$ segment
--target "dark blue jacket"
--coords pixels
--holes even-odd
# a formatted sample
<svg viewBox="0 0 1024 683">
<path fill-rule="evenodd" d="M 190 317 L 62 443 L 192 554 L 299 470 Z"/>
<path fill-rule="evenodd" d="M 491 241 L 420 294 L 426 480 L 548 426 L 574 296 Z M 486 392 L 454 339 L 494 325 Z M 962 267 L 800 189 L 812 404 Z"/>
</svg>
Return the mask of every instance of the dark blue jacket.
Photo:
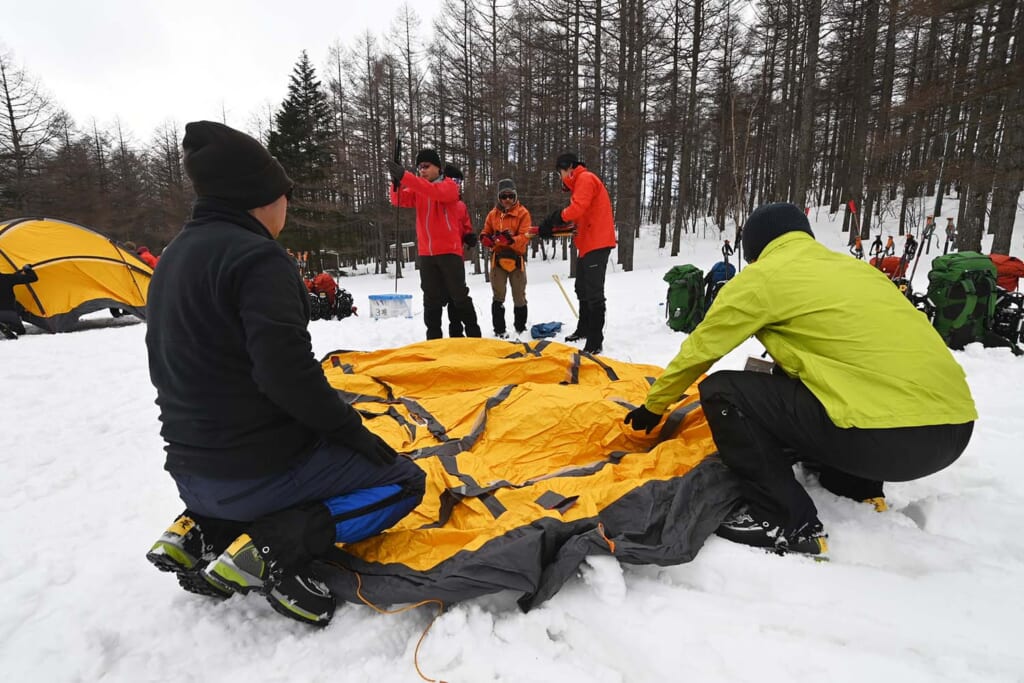
<svg viewBox="0 0 1024 683">
<path fill-rule="evenodd" d="M 209 198 L 196 202 L 192 219 L 164 251 L 149 288 L 147 308 L 147 344 L 151 379 L 156 389 L 167 454 L 166 470 L 218 478 L 250 478 L 283 471 L 311 452 L 320 438 L 344 445 L 351 434 L 364 431 L 361 417 L 332 390 L 313 354 L 307 327 L 309 312 L 308 294 L 293 261 L 256 218 Z"/>
</svg>

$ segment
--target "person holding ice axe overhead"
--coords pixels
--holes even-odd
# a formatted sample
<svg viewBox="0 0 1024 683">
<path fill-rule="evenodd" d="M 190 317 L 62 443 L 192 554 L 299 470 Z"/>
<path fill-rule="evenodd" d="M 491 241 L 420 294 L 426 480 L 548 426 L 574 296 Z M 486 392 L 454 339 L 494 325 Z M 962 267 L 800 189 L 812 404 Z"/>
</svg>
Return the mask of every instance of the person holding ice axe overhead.
<svg viewBox="0 0 1024 683">
<path fill-rule="evenodd" d="M 575 153 L 567 152 L 556 157 L 556 168 L 563 184 L 572 194 L 569 206 L 555 211 L 538 224 L 538 234 L 543 238 L 555 237 L 560 229 L 575 223 L 574 243 L 578 251 L 579 260 L 575 288 L 580 307 L 577 329 L 564 340 L 568 342 L 586 340 L 583 351 L 593 354 L 602 353 L 606 305 L 604 290 L 605 277 L 610 251 L 616 244 L 612 206 L 608 192 L 601 180 L 588 169 Z"/>
</svg>

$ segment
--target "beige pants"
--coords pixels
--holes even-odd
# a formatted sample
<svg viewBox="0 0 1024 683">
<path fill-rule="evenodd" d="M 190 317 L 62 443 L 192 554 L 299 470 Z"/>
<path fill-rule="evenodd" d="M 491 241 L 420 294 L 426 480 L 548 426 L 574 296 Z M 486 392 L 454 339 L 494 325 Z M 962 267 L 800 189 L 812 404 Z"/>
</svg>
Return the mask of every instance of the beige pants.
<svg viewBox="0 0 1024 683">
<path fill-rule="evenodd" d="M 507 284 L 511 285 L 513 304 L 517 307 L 525 306 L 527 302 L 525 292 L 527 281 L 525 270 L 516 270 L 510 273 L 496 265 L 491 268 L 491 282 L 494 301 L 501 303 L 505 302 Z"/>
</svg>

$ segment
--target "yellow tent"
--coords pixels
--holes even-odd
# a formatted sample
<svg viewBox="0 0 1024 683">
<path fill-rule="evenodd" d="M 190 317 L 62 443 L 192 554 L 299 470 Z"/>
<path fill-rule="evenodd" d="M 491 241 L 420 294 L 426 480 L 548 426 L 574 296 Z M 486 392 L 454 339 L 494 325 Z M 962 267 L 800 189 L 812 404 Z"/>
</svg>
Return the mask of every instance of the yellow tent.
<svg viewBox="0 0 1024 683">
<path fill-rule="evenodd" d="M 32 265 L 40 279 L 30 285 L 14 287 L 17 300 L 24 308 L 21 316 L 29 322 L 51 332 L 62 332 L 72 329 L 80 315 L 112 307 L 124 310 L 145 319 L 146 297 L 152 269 L 134 254 L 121 248 L 110 239 L 95 231 L 67 221 L 43 218 L 21 218 L 0 223 L 0 273 L 14 273 L 27 264 Z"/>
<path fill-rule="evenodd" d="M 651 436 L 622 424 L 627 411 L 641 403 L 660 369 L 582 353 L 576 348 L 548 341 L 518 343 L 496 340 L 448 339 L 374 352 L 334 352 L 322 362 L 329 381 L 364 417 L 369 427 L 428 473 L 425 499 L 412 513 L 387 532 L 355 544 L 339 547 L 320 569 L 337 595 L 356 602 L 357 572 L 366 598 L 385 604 L 434 598 L 457 600 L 506 589 L 521 591 L 524 608 L 551 596 L 589 553 L 612 553 L 624 562 L 674 564 L 690 560 L 739 498 L 738 483 L 719 460 L 694 388 Z"/>
</svg>

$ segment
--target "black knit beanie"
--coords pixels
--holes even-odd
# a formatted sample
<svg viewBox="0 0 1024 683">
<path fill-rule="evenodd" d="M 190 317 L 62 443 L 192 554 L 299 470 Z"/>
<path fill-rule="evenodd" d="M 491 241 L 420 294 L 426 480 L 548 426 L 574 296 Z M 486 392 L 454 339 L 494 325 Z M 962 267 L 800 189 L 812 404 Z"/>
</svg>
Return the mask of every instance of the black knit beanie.
<svg viewBox="0 0 1024 683">
<path fill-rule="evenodd" d="M 188 122 L 182 143 L 185 171 L 191 181 L 197 196 L 216 198 L 242 210 L 252 209 L 270 204 L 289 192 L 294 184 L 278 161 L 255 138 L 220 123 L 208 121 Z"/>
<path fill-rule="evenodd" d="M 771 241 L 788 232 L 804 232 L 814 237 L 807 216 L 795 204 L 779 202 L 761 205 L 750 215 L 742 229 L 742 242 L 744 257 L 748 262 L 758 259 L 763 250 Z"/>
<path fill-rule="evenodd" d="M 508 178 L 498 180 L 497 189 L 497 195 L 500 196 L 504 192 L 508 192 L 517 193 L 516 187 L 514 181 Z"/>
<path fill-rule="evenodd" d="M 464 174 L 459 168 L 450 163 L 449 163 L 444 166 L 443 172 L 444 176 L 453 180 L 460 182 L 464 180 Z"/>
<path fill-rule="evenodd" d="M 556 160 L 555 168 L 559 170 L 567 170 L 579 165 L 583 165 L 577 154 L 570 152 L 566 152 L 559 155 Z"/>
<path fill-rule="evenodd" d="M 419 151 L 416 158 L 416 166 L 424 162 L 432 164 L 440 168 L 442 167 L 441 159 L 437 151 L 429 148 L 424 148 Z"/>
</svg>

